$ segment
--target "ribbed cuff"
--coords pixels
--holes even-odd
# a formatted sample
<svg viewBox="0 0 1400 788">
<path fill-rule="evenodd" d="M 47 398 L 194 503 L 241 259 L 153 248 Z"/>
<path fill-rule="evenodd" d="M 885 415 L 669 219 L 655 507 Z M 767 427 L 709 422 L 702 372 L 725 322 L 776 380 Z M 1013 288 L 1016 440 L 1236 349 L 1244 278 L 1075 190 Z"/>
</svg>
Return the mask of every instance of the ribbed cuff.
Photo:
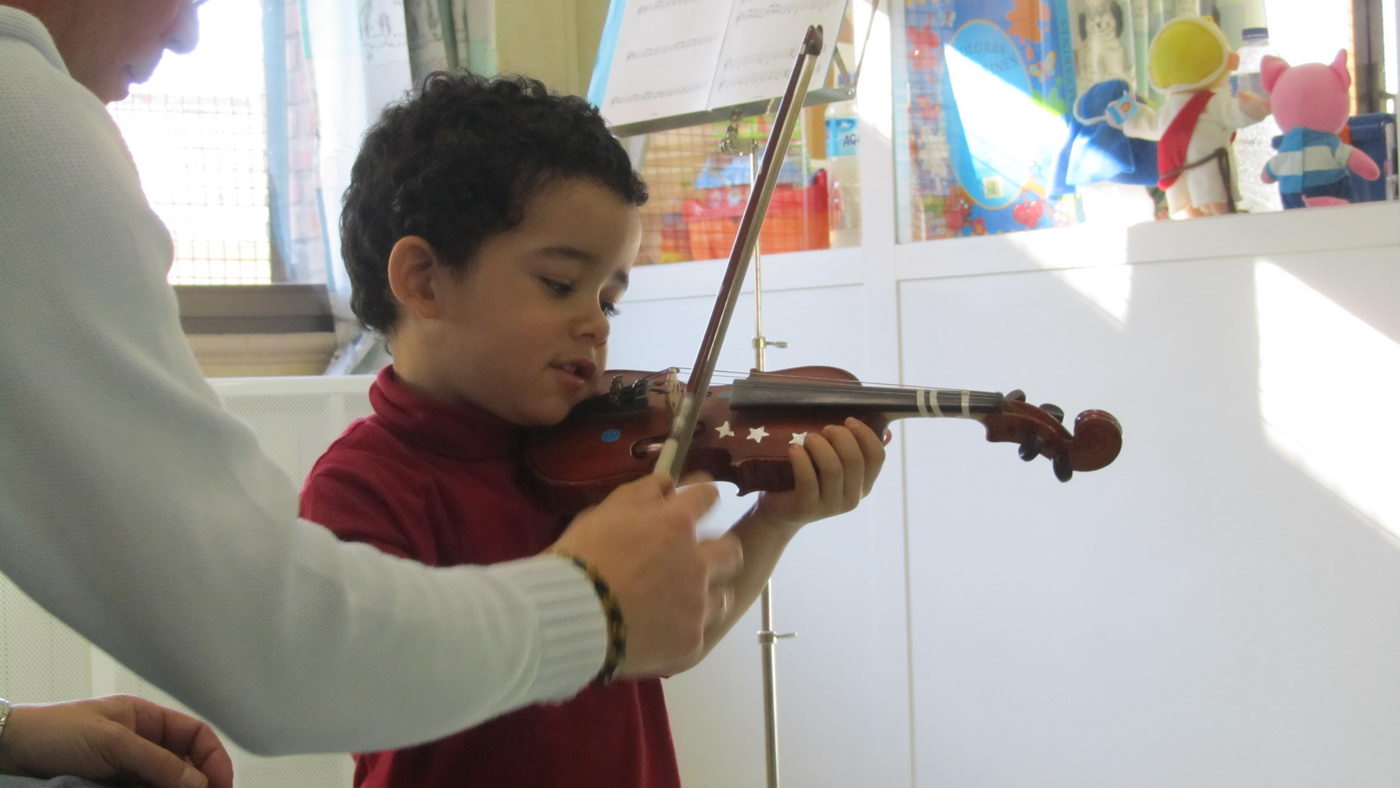
<svg viewBox="0 0 1400 788">
<path fill-rule="evenodd" d="M 578 693 L 597 675 L 604 661 L 607 648 L 607 621 L 596 592 L 585 574 L 568 558 L 555 555 L 542 555 L 526 559 L 493 565 L 491 569 L 508 575 L 517 588 L 531 603 L 537 614 L 540 651 L 533 695 L 549 700 L 564 700 Z"/>
</svg>

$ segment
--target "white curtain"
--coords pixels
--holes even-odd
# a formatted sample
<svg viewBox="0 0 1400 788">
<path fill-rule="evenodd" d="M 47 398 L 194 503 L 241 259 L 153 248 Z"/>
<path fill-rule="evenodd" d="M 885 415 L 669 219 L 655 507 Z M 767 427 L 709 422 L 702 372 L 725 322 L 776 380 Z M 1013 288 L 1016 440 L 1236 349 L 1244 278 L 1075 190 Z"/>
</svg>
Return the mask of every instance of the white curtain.
<svg viewBox="0 0 1400 788">
<path fill-rule="evenodd" d="M 413 76 L 415 80 L 435 70 L 466 68 L 481 74 L 495 74 L 498 68 L 495 38 L 495 0 L 404 0 L 404 13 L 407 27 L 408 47 Z"/>
<path fill-rule="evenodd" d="M 341 199 L 363 136 L 385 105 L 403 99 L 421 77 L 435 70 L 465 67 L 488 75 L 497 72 L 494 34 L 495 0 L 304 0 L 283 0 L 295 4 L 303 26 L 302 33 L 314 85 L 321 222 L 326 237 L 326 282 L 337 319 L 337 331 L 343 351 L 333 363 L 330 372 L 369 372 L 386 362 L 381 342 L 361 332 L 349 308 L 350 284 L 340 255 L 338 230 Z"/>
</svg>

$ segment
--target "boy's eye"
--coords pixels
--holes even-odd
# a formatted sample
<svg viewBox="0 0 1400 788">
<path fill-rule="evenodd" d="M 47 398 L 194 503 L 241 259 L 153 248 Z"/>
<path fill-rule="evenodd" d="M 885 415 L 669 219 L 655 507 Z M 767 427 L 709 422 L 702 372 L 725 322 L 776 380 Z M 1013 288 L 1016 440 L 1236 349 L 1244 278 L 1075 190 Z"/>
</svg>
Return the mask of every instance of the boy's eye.
<svg viewBox="0 0 1400 788">
<path fill-rule="evenodd" d="M 602 310 L 606 316 L 610 318 L 615 317 L 620 314 L 620 311 L 615 303 L 605 301 L 600 303 Z"/>
<path fill-rule="evenodd" d="M 540 281 L 550 290 L 556 295 L 565 296 L 572 294 L 574 290 L 573 285 L 567 282 L 546 277 L 540 277 Z"/>
</svg>

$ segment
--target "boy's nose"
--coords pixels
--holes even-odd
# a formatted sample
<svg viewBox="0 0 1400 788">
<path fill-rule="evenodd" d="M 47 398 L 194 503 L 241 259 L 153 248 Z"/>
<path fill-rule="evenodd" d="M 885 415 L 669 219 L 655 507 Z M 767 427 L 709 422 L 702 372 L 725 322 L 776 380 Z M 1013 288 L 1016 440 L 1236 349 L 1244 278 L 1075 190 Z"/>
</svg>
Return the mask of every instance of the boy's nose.
<svg viewBox="0 0 1400 788">
<path fill-rule="evenodd" d="M 610 321 L 600 306 L 594 306 L 587 315 L 581 318 L 575 325 L 575 334 L 581 338 L 588 339 L 595 345 L 600 345 L 607 341 L 610 331 Z"/>
</svg>

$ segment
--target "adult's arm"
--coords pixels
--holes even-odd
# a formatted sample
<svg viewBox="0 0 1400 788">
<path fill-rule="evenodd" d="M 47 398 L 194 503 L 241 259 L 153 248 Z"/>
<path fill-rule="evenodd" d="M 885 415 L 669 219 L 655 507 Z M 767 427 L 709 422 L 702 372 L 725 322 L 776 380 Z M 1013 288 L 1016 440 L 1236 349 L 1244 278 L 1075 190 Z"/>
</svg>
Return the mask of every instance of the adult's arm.
<svg viewBox="0 0 1400 788">
<path fill-rule="evenodd" d="M 604 620 L 592 589 L 577 569 L 558 557 L 541 557 L 485 568 L 434 570 L 337 541 L 329 531 L 298 519 L 295 485 L 262 452 L 248 427 L 226 413 L 201 376 L 180 329 L 176 302 L 165 280 L 172 257 L 171 239 L 147 205 L 128 155 L 102 104 L 69 78 L 34 18 L 0 7 L 0 314 L 0 570 L 52 613 L 139 674 L 167 690 L 249 750 L 269 754 L 390 748 L 436 738 L 519 706 L 573 695 L 599 669 L 605 648 Z"/>
</svg>

